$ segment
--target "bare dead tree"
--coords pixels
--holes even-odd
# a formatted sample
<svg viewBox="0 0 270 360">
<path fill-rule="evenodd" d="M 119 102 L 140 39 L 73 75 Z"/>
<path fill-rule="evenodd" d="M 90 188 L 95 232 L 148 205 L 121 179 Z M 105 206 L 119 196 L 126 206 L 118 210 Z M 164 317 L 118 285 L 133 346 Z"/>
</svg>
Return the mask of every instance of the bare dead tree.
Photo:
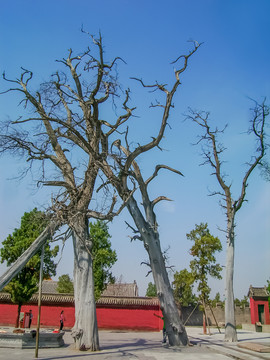
<svg viewBox="0 0 270 360">
<path fill-rule="evenodd" d="M 31 169 L 38 161 L 41 165 L 39 183 L 59 190 L 53 198 L 51 209 L 58 226 L 67 224 L 72 231 L 74 254 L 74 280 L 75 314 L 76 321 L 72 331 L 77 349 L 83 344 L 93 351 L 99 348 L 94 297 L 91 250 L 92 242 L 89 237 L 88 226 L 89 218 L 110 219 L 121 211 L 126 205 L 132 217 L 149 256 L 161 304 L 166 321 L 171 345 L 186 345 L 188 340 L 185 329 L 180 320 L 173 298 L 161 250 L 154 206 L 162 200 L 169 200 L 162 195 L 151 201 L 146 188 L 162 168 L 178 173 L 179 172 L 165 165 L 158 165 L 154 173 L 148 180 L 144 181 L 136 160 L 141 154 L 157 147 L 162 139 L 167 125 L 174 95 L 180 83 L 180 75 L 186 70 L 189 58 L 196 52 L 200 44 L 194 43 L 194 49 L 187 55 L 180 56 L 177 61 L 183 60 L 183 65 L 179 70 L 175 70 L 175 81 L 170 91 L 164 84 L 147 85 L 141 80 L 137 79 L 144 87 L 159 91 L 165 96 L 164 104 L 155 104 L 163 110 L 156 137 L 146 144 L 137 146 L 132 150 L 128 140 L 128 129 L 120 130 L 132 116 L 135 108 L 129 107 L 130 91 L 125 90 L 121 115 L 102 119 L 100 113 L 100 107 L 109 100 L 114 101 L 120 93 L 116 73 L 112 72 L 119 58 L 115 58 L 110 64 L 104 61 L 103 45 L 101 36 L 97 39 L 92 38 L 98 53 L 96 57 L 88 50 L 79 56 L 75 56 L 71 49 L 67 58 L 60 61 L 66 68 L 69 76 L 64 73 L 56 72 L 50 81 L 42 85 L 39 91 L 32 93 L 28 86 L 33 76 L 30 71 L 24 70 L 20 78 L 15 80 L 4 79 L 13 85 L 6 92 L 16 92 L 22 94 L 24 105 L 33 109 L 33 115 L 28 118 L 20 118 L 1 129 L 0 152 L 9 152 L 27 156 L 27 162 Z M 105 202 L 108 207 L 96 208 L 100 201 L 95 199 L 102 191 L 112 196 Z M 144 214 L 134 195 L 138 188 L 142 197 Z M 91 81 L 85 79 L 89 73 Z M 116 193 L 121 200 L 117 200 Z"/>
<path fill-rule="evenodd" d="M 94 351 L 99 349 L 98 331 L 97 327 L 91 250 L 93 245 L 89 233 L 89 218 L 110 219 L 121 211 L 122 207 L 117 201 L 113 194 L 103 194 L 106 198 L 104 207 L 100 208 L 96 199 L 95 186 L 100 183 L 98 161 L 107 155 L 107 137 L 114 131 L 115 127 L 125 123 L 131 115 L 132 110 L 125 106 L 123 113 L 111 122 L 106 122 L 105 126 L 110 129 L 106 135 L 101 129 L 105 122 L 100 120 L 99 106 L 110 98 L 115 96 L 118 88 L 116 73 L 114 69 L 117 58 L 110 63 L 105 63 L 103 56 L 102 36 L 97 39 L 92 38 L 97 51 L 97 56 L 93 55 L 90 49 L 78 56 L 73 55 L 73 51 L 69 49 L 68 57 L 60 61 L 69 74 L 56 72 L 48 82 L 42 84 L 39 91 L 33 92 L 30 85 L 33 75 L 31 71 L 23 69 L 20 77 L 15 80 L 2 76 L 12 86 L 3 93 L 16 93 L 22 96 L 21 102 L 28 111 L 30 110 L 30 116 L 1 124 L 0 141 L 0 153 L 8 152 L 26 158 L 27 169 L 38 173 L 39 177 L 36 181 L 44 186 L 50 186 L 54 191 L 51 208 L 52 221 L 46 232 L 53 233 L 63 225 L 68 225 L 72 232 L 74 255 L 74 275 L 75 323 L 72 333 L 74 337 L 76 348 L 80 348 L 83 343 L 87 349 Z M 20 269 L 49 236 L 44 233 L 20 259 L 15 265 L 13 273 L 9 270 L 0 280 L 3 287 L 13 274 Z M 91 78 L 88 82 L 82 78 L 83 74 Z"/>
<path fill-rule="evenodd" d="M 137 146 L 133 151 L 128 140 L 128 129 L 124 132 L 122 140 L 119 139 L 112 144 L 115 150 L 114 162 L 111 166 L 107 161 L 103 161 L 99 166 L 107 177 L 109 183 L 113 185 L 119 195 L 126 205 L 129 212 L 132 217 L 136 227 L 134 230 L 135 235 L 133 239 L 141 240 L 149 256 L 149 262 L 157 290 L 158 296 L 165 321 L 167 331 L 170 345 L 178 346 L 188 344 L 188 339 L 185 328 L 181 320 L 175 303 L 164 260 L 160 244 L 158 225 L 154 209 L 155 205 L 164 200 L 171 200 L 164 196 L 159 196 L 151 201 L 148 191 L 148 187 L 152 181 L 157 177 L 160 170 L 163 169 L 182 175 L 180 171 L 174 169 L 166 165 L 157 165 L 153 173 L 148 179 L 144 180 L 140 168 L 136 159 L 145 152 L 159 146 L 164 134 L 168 121 L 174 95 L 180 83 L 180 75 L 186 70 L 189 58 L 196 52 L 200 45 L 194 42 L 194 49 L 187 55 L 180 56 L 177 60 L 183 59 L 183 63 L 181 67 L 175 71 L 175 81 L 170 89 L 165 85 L 157 83 L 153 85 L 147 85 L 140 79 L 133 78 L 140 82 L 143 87 L 153 89 L 161 92 L 164 97 L 163 103 L 160 102 L 156 105 L 162 110 L 160 124 L 157 134 L 149 143 Z M 140 196 L 140 203 L 133 191 L 138 188 Z"/>
<path fill-rule="evenodd" d="M 226 179 L 226 174 L 222 172 L 222 163 L 221 156 L 225 149 L 223 145 L 218 141 L 217 136 L 226 129 L 220 130 L 216 129 L 212 130 L 209 124 L 209 113 L 205 112 L 198 112 L 191 110 L 187 118 L 194 122 L 202 128 L 203 134 L 199 139 L 198 144 L 204 143 L 202 155 L 204 159 L 203 165 L 208 164 L 213 170 L 213 174 L 217 180 L 221 190 L 212 193 L 209 195 L 217 195 L 221 197 L 221 206 L 225 209 L 227 222 L 226 235 L 227 248 L 226 257 L 225 304 L 225 341 L 232 342 L 237 341 L 237 335 L 235 323 L 234 298 L 233 282 L 234 272 L 235 233 L 235 218 L 236 214 L 240 209 L 246 199 L 246 191 L 250 176 L 254 170 L 261 162 L 265 154 L 266 149 L 265 140 L 265 130 L 266 120 L 269 115 L 269 109 L 264 100 L 261 104 L 255 103 L 255 107 L 252 110 L 253 114 L 250 123 L 249 133 L 253 134 L 257 143 L 256 153 L 252 156 L 251 160 L 247 163 L 247 170 L 243 177 L 240 193 L 237 199 L 234 200 L 231 189 L 231 185 Z"/>
</svg>

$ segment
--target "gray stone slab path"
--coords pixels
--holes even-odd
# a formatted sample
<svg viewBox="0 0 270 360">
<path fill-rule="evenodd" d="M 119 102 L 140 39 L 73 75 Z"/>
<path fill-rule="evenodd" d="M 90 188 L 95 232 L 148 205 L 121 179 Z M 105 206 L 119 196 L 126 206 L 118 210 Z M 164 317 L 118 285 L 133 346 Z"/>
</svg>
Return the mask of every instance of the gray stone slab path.
<svg viewBox="0 0 270 360">
<path fill-rule="evenodd" d="M 223 343 L 224 333 L 220 334 L 216 329 L 212 329 L 212 335 L 202 335 L 202 328 L 187 328 L 190 341 L 195 345 L 180 349 L 161 344 L 162 334 L 157 332 L 135 332 L 99 331 L 101 351 L 93 353 L 74 350 L 71 336 L 68 330 L 64 336 L 65 346 L 60 348 L 46 349 L 39 349 L 38 358 L 45 360 L 68 360 L 72 359 L 83 360 L 115 360 L 119 359 L 130 360 L 212 360 L 226 360 L 230 359 L 251 360 L 255 360 L 259 359 L 266 360 L 270 360 L 270 354 L 258 353 L 238 348 L 237 343 L 231 344 Z M 35 349 L 20 349 L 0 348 L 0 360 L 14 359 L 25 360 L 35 359 Z M 270 333 L 258 333 L 239 330 L 238 337 L 240 342 L 253 342 L 270 345 Z"/>
<path fill-rule="evenodd" d="M 265 345 L 270 347 L 270 333 L 258 333 L 250 331 L 238 330 L 238 343 L 228 343 L 224 342 L 224 330 L 222 329 L 220 334 L 217 329 L 211 329 L 211 335 L 203 335 L 202 329 L 196 328 L 187 328 L 190 340 L 202 345 L 210 349 L 214 352 L 226 355 L 227 359 L 231 358 L 243 360 L 258 360 L 256 359 L 270 360 L 270 353 L 260 353 L 240 348 L 237 344 L 243 344 L 246 342 Z"/>
</svg>

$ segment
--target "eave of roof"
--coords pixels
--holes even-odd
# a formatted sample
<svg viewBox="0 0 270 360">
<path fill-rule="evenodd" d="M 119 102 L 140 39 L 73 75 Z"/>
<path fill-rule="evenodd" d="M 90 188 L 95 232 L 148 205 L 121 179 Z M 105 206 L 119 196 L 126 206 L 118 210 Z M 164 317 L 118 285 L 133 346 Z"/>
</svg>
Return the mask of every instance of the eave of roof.
<svg viewBox="0 0 270 360">
<path fill-rule="evenodd" d="M 98 299 L 96 303 L 98 307 L 107 306 L 159 306 L 159 302 L 158 298 L 138 297 L 127 297 L 105 296 L 107 297 L 102 297 Z M 74 299 L 73 295 L 67 294 L 42 294 L 41 300 L 42 304 L 50 303 L 59 304 L 67 303 L 70 304 L 74 304 Z M 11 302 L 11 298 L 9 293 L 2 292 L 0 295 L 0 303 L 8 302 L 9 303 Z M 30 299 L 29 303 L 38 303 L 38 294 L 34 294 Z"/>
<path fill-rule="evenodd" d="M 267 290 L 266 286 L 264 287 L 256 287 L 250 286 L 248 294 L 248 297 L 256 298 L 260 298 L 267 299 L 270 295 Z"/>
</svg>

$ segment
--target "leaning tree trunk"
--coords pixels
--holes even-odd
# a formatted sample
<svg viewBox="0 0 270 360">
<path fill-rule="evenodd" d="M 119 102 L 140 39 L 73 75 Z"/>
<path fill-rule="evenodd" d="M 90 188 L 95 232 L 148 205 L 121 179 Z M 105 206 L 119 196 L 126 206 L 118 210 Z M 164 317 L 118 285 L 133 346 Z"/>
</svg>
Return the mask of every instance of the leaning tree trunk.
<svg viewBox="0 0 270 360">
<path fill-rule="evenodd" d="M 182 345 L 186 346 L 188 343 L 188 339 L 186 331 L 184 326 L 181 321 L 177 307 L 175 303 L 173 294 L 169 280 L 163 257 L 161 249 L 160 244 L 158 233 L 148 229 L 142 237 L 149 256 L 152 272 L 157 291 L 158 296 L 165 323 L 166 330 L 168 337 L 170 346 L 178 346 Z"/>
<path fill-rule="evenodd" d="M 60 223 L 53 221 L 52 220 L 49 224 L 38 237 L 20 257 L 14 262 L 0 278 L 0 291 L 19 273 L 26 264 L 38 251 L 42 246 L 44 244 L 50 239 L 51 239 L 54 234 L 60 226 Z"/>
<path fill-rule="evenodd" d="M 233 286 L 234 266 L 234 253 L 235 249 L 234 244 L 234 213 L 228 218 L 227 231 L 227 242 L 226 265 L 226 274 L 225 297 L 225 341 L 232 342 L 237 342 L 237 335 L 235 323 L 235 317 L 234 294 Z"/>
<path fill-rule="evenodd" d="M 181 320 L 177 307 L 175 303 L 171 286 L 169 280 L 163 256 L 160 245 L 159 235 L 156 229 L 156 225 L 145 221 L 140 211 L 134 198 L 132 196 L 128 202 L 127 207 L 141 235 L 145 247 L 148 253 L 152 272 L 157 291 L 158 296 L 165 323 L 166 330 L 168 337 L 170 346 L 184 346 L 188 345 L 188 337 L 184 326 Z M 155 217 L 152 210 L 151 216 L 153 220 Z"/>
<path fill-rule="evenodd" d="M 89 235 L 88 220 L 82 216 L 74 218 L 73 233 L 74 261 L 74 289 L 75 311 L 75 323 L 72 331 L 72 335 L 74 339 L 76 349 L 83 347 L 92 351 L 99 351 L 99 342 L 94 293 L 94 282 L 92 261 L 91 252 L 92 244 Z"/>
</svg>

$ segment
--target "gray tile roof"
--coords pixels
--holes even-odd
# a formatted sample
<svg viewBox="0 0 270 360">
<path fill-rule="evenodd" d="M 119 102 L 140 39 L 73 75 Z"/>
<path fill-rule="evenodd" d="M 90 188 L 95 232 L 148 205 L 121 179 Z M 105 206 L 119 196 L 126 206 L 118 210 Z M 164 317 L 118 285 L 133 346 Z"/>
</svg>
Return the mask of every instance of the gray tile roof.
<svg viewBox="0 0 270 360">
<path fill-rule="evenodd" d="M 251 284 L 249 289 L 248 296 L 248 297 L 257 298 L 265 298 L 267 299 L 270 295 L 268 291 L 267 290 L 266 286 L 264 287 L 253 287 Z"/>
<path fill-rule="evenodd" d="M 138 297 L 138 287 L 136 281 L 133 282 L 135 283 L 124 283 L 108 284 L 106 289 L 103 291 L 102 296 L 108 296 L 127 297 Z"/>
<path fill-rule="evenodd" d="M 57 281 L 49 280 L 43 280 L 42 285 L 42 293 L 45 294 L 58 294 L 57 289 L 58 282 Z"/>
<path fill-rule="evenodd" d="M 133 282 L 135 283 L 124 283 L 108 284 L 106 289 L 103 291 L 102 296 L 107 296 L 128 297 L 137 297 L 138 295 L 138 287 L 136 281 Z M 48 280 L 44 280 L 42 283 L 42 293 L 45 294 L 59 294 L 57 290 L 58 281 Z"/>
<path fill-rule="evenodd" d="M 129 297 L 103 296 L 98 299 L 96 303 L 97 307 L 102 307 L 104 306 L 109 307 L 114 306 L 118 307 L 127 306 L 135 307 L 142 306 L 159 306 L 159 302 L 158 298 L 138 297 Z M 57 304 L 74 304 L 74 299 L 73 295 L 67 294 L 46 294 L 42 293 L 41 302 L 43 304 L 52 304 L 50 305 Z M 11 298 L 10 294 L 4 292 L 0 292 L 0 303 L 11 303 Z M 30 304 L 34 304 L 38 303 L 38 294 L 34 294 L 31 298 L 29 302 Z"/>
<path fill-rule="evenodd" d="M 136 281 L 133 283 L 126 283 L 108 284 L 107 289 L 102 293 L 101 297 L 97 301 L 97 306 L 126 306 L 124 305 L 133 306 L 158 306 L 159 302 L 157 298 L 138 297 L 138 287 Z M 74 303 L 74 299 L 73 294 L 61 294 L 57 292 L 57 288 L 58 282 L 51 280 L 44 280 L 42 284 L 42 303 Z M 0 302 L 10 302 L 10 294 L 2 292 L 0 294 Z M 36 303 L 38 300 L 38 292 L 30 298 L 30 303 Z"/>
</svg>

